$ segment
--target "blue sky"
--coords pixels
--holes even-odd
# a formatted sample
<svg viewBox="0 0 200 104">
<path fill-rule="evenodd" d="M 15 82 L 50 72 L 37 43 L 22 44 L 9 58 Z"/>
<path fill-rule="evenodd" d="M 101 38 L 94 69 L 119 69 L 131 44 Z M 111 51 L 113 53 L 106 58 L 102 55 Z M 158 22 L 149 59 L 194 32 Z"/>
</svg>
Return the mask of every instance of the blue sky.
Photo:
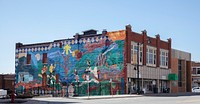
<svg viewBox="0 0 200 104">
<path fill-rule="evenodd" d="M 104 29 L 111 31 L 125 29 L 125 25 L 130 24 L 132 25 L 132 30 L 139 33 L 143 30 L 146 29 L 149 36 L 155 37 L 156 34 L 160 34 L 162 40 L 167 40 L 168 38 L 172 38 L 172 47 L 177 49 L 192 53 L 192 60 L 196 61 L 200 61 L 200 45 L 200 40 L 199 42 L 200 36 L 200 0 L 0 0 L 0 35 L 1 39 L 0 44 L 0 73 L 14 73 L 15 67 L 15 43 L 20 42 L 24 43 L 24 44 L 45 42 L 72 37 L 76 33 L 80 33 L 85 30 L 92 29 L 96 29 L 100 32 Z"/>
</svg>

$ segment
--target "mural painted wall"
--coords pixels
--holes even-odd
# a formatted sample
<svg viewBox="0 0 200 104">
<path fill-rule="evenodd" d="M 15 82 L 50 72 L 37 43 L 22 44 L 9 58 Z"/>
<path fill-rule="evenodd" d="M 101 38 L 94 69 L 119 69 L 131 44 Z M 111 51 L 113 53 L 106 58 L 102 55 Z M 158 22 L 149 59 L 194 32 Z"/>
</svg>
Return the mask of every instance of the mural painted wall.
<svg viewBox="0 0 200 104">
<path fill-rule="evenodd" d="M 83 95 L 87 94 L 88 90 L 87 86 L 89 81 L 90 85 L 89 89 L 90 95 L 99 94 L 111 94 L 109 89 L 112 89 L 113 94 L 121 94 L 125 93 L 125 81 L 123 72 L 124 68 L 124 49 L 125 31 L 117 31 L 113 32 L 109 32 L 104 36 L 92 37 L 86 38 L 82 38 L 78 41 L 73 39 L 56 43 L 52 43 L 47 46 L 34 47 L 30 48 L 21 48 L 16 50 L 16 90 L 25 89 L 29 89 L 37 87 L 43 87 L 47 89 L 52 89 L 53 84 L 61 87 L 55 87 L 55 89 L 61 88 L 64 84 L 62 83 L 71 84 L 75 87 L 78 82 L 78 93 Z M 30 55 L 30 64 L 27 65 L 28 55 Z M 44 62 L 45 52 L 47 59 L 45 64 Z"/>
</svg>

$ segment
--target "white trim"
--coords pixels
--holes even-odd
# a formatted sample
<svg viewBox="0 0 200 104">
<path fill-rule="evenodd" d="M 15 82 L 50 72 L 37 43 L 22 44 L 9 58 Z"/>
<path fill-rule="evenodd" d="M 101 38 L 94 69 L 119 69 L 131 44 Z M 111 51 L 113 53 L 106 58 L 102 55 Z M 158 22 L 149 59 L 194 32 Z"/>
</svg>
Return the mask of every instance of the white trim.
<svg viewBox="0 0 200 104">
<path fill-rule="evenodd" d="M 146 50 L 146 54 L 145 52 L 146 56 L 146 64 L 147 66 L 151 66 L 156 67 L 157 59 L 155 58 L 159 57 L 157 55 L 157 48 L 156 47 L 148 46 L 147 44 Z M 154 64 L 149 63 L 149 52 L 150 48 L 153 52 L 152 55 L 153 53 L 153 61 L 152 59 L 153 63 Z M 154 62 L 155 60 L 155 64 Z"/>
<path fill-rule="evenodd" d="M 169 62 L 169 57 L 168 53 L 169 51 L 164 49 L 160 49 L 160 65 L 158 65 L 162 68 L 168 68 Z M 164 60 L 165 58 L 164 64 L 166 65 L 163 65 L 162 60 L 162 56 L 163 58 L 162 52 L 164 52 Z M 166 64 L 167 61 L 167 66 Z"/>
<path fill-rule="evenodd" d="M 131 62 L 132 64 L 136 64 L 137 63 L 137 59 L 136 59 L 136 63 L 133 63 L 135 58 L 132 57 L 135 57 L 133 56 L 135 54 L 135 51 L 137 52 L 137 50 L 135 50 L 135 45 L 137 47 L 137 43 L 133 41 L 131 41 Z M 139 45 L 139 65 L 142 65 L 143 64 L 143 44 Z M 140 56 L 142 55 L 142 58 Z M 141 61 L 140 61 L 140 58 L 141 58 Z M 137 53 L 136 54 L 137 55 Z M 142 53 L 141 53 L 142 52 Z M 137 58 L 137 57 L 136 58 Z"/>
</svg>

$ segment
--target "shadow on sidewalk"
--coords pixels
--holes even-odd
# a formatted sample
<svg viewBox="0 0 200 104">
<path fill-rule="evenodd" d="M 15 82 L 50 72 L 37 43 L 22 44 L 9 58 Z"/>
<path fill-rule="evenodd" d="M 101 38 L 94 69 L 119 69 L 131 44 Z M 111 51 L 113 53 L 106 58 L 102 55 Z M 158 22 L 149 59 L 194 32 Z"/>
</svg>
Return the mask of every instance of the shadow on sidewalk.
<svg viewBox="0 0 200 104">
<path fill-rule="evenodd" d="M 0 99 L 0 104 L 22 104 L 20 103 L 25 104 L 69 104 L 67 103 L 72 104 L 76 104 L 81 102 L 71 102 L 67 101 L 69 102 L 65 101 L 64 102 L 58 101 L 44 101 L 29 99 L 15 99 L 14 103 L 11 103 L 10 99 Z"/>
<path fill-rule="evenodd" d="M 200 93 L 195 93 L 187 92 L 185 93 L 166 93 L 152 94 L 143 94 L 143 96 L 147 96 L 158 97 L 173 97 L 186 96 L 199 96 L 200 94 Z"/>
</svg>

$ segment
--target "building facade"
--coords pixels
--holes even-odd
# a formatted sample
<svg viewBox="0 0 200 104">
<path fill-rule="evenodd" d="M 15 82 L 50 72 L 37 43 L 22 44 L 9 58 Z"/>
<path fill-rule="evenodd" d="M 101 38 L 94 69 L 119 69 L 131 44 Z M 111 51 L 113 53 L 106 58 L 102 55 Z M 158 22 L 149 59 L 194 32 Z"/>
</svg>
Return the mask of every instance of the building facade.
<svg viewBox="0 0 200 104">
<path fill-rule="evenodd" d="M 200 62 L 192 62 L 192 87 L 200 87 Z"/>
<path fill-rule="evenodd" d="M 191 86 L 192 82 L 191 75 L 191 54 L 187 52 L 179 51 L 181 50 L 172 49 L 172 57 L 171 55 L 172 59 L 172 75 L 176 75 L 177 76 L 174 76 L 178 78 L 173 78 L 176 80 L 172 80 L 171 83 L 171 91 L 172 93 L 183 92 L 191 92 Z"/>
<path fill-rule="evenodd" d="M 0 89 L 1 89 L 7 90 L 8 95 L 9 94 L 13 91 L 15 90 L 14 83 L 15 85 L 15 74 L 0 74 Z"/>
<path fill-rule="evenodd" d="M 73 38 L 60 40 L 56 40 L 51 42 L 32 44 L 28 44 L 16 43 L 16 59 L 15 63 L 16 67 L 16 91 L 20 93 L 28 91 L 34 94 L 39 94 L 56 93 L 68 94 L 72 92 L 76 95 L 103 95 L 120 94 L 133 93 L 137 89 L 136 85 L 138 85 L 137 81 L 139 81 L 139 88 L 145 93 L 160 93 L 164 92 L 171 87 L 171 79 L 167 78 L 172 74 L 172 59 L 171 38 L 166 41 L 161 40 L 159 34 L 154 38 L 147 36 L 146 30 L 142 31 L 142 33 L 137 33 L 133 32 L 131 26 L 127 25 L 125 30 L 114 31 L 108 32 L 104 30 L 99 35 L 96 30 L 92 30 L 84 31 L 83 34 L 75 34 Z M 133 69 L 137 66 L 139 62 L 139 79 L 137 76 L 137 71 Z"/>
<path fill-rule="evenodd" d="M 146 30 L 142 31 L 142 33 L 141 34 L 133 32 L 132 33 L 131 26 L 126 26 L 127 38 L 126 37 L 127 45 L 128 45 L 126 50 L 127 52 L 127 71 L 128 89 L 129 93 L 132 93 L 136 91 L 137 87 L 137 69 L 133 69 L 136 68 L 137 64 L 137 55 L 138 47 L 137 43 L 140 43 L 139 48 L 139 84 L 140 89 L 144 91 L 144 93 L 156 93 L 165 92 L 165 89 L 170 88 L 170 81 L 168 80 L 168 76 L 171 72 L 171 38 L 166 41 L 160 40 L 160 36 L 156 34 L 156 38 L 154 38 L 147 36 L 147 34 Z"/>
<path fill-rule="evenodd" d="M 74 35 L 74 38 L 61 40 L 56 40 L 52 42 L 44 43 L 23 45 L 22 43 L 17 43 L 16 46 L 16 91 L 19 93 L 27 92 L 31 90 L 32 93 L 36 94 L 40 93 L 41 94 L 51 93 L 52 90 L 58 93 L 69 93 L 73 92 L 79 95 L 95 95 L 122 94 L 126 93 L 125 90 L 126 77 L 124 73 L 126 72 L 124 67 L 125 59 L 124 54 L 125 34 L 125 30 L 110 32 L 104 31 L 98 35 L 96 30 L 89 30 L 84 32 L 80 35 L 78 34 Z"/>
</svg>

